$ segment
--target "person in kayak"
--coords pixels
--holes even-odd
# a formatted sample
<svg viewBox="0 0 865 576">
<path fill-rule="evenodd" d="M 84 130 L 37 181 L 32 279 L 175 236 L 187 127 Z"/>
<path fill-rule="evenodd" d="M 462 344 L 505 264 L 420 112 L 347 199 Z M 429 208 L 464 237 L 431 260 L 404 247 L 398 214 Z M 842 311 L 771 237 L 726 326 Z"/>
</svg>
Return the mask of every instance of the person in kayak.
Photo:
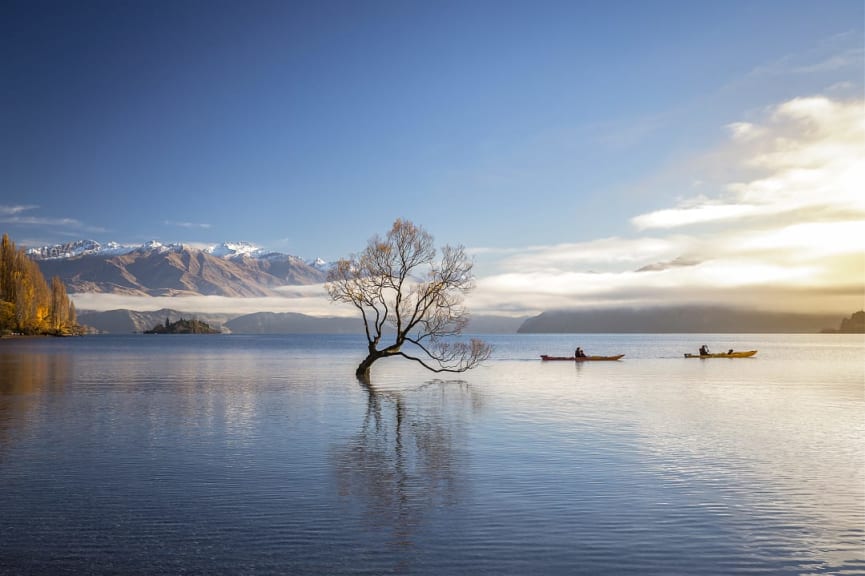
<svg viewBox="0 0 865 576">
<path fill-rule="evenodd" d="M 708 346 L 704 344 L 700 347 L 699 352 L 700 355 L 709 355 L 710 353 Z"/>
<path fill-rule="evenodd" d="M 581 347 L 577 347 L 575 351 L 575 357 L 578 358 L 582 357 L 586 357 L 586 355 L 582 349 Z"/>
</svg>

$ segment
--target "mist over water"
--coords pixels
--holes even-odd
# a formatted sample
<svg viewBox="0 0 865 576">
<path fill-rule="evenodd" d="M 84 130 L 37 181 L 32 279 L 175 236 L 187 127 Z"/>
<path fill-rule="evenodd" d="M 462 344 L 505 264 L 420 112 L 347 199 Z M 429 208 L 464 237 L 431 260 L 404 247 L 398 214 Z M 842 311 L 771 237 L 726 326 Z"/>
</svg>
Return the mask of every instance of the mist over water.
<svg viewBox="0 0 865 576">
<path fill-rule="evenodd" d="M 103 336 L 67 339 L 3 340 L 0 352 L 0 574 L 127 574 L 131 573 L 254 574 L 528 574 L 849 574 L 865 572 L 865 342 L 857 335 L 513 335 L 488 337 L 497 347 L 492 359 L 480 369 L 458 375 L 438 376 L 406 362 L 388 359 L 373 366 L 373 386 L 363 386 L 353 376 L 363 352 L 361 339 L 345 336 Z M 540 362 L 539 354 L 570 355 L 578 344 L 591 354 L 627 354 L 621 362 Z M 715 349 L 760 350 L 754 359 L 683 359 L 704 343 Z"/>
</svg>

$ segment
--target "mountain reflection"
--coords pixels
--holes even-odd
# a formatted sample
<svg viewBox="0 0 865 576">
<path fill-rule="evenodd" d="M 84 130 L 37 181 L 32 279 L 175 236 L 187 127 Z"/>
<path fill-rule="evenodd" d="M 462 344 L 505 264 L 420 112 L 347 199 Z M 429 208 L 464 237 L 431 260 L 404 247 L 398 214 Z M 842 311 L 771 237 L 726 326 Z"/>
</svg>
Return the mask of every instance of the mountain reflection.
<svg viewBox="0 0 865 576">
<path fill-rule="evenodd" d="M 374 528 L 391 532 L 391 546 L 412 547 L 414 534 L 429 509 L 456 505 L 464 495 L 466 487 L 467 454 L 457 448 L 466 444 L 467 418 L 482 407 L 481 397 L 473 392 L 467 382 L 434 380 L 412 389 L 380 390 L 373 385 L 360 383 L 367 395 L 367 409 L 359 431 L 334 450 L 332 459 L 341 497 L 351 498 L 350 504 L 364 506 L 366 519 Z"/>
</svg>

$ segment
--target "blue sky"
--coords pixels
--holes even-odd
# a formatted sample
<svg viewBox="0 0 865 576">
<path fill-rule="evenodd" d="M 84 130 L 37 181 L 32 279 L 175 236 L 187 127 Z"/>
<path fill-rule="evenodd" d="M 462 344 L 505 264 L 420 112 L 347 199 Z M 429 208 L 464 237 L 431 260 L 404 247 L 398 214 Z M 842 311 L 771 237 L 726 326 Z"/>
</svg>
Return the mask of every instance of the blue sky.
<svg viewBox="0 0 865 576">
<path fill-rule="evenodd" d="M 704 220 L 659 224 L 662 214 L 675 218 L 683 208 L 752 205 L 753 196 L 734 187 L 760 181 L 780 170 L 778 164 L 748 165 L 756 134 L 763 152 L 783 135 L 814 150 L 835 144 L 831 134 L 818 143 L 791 102 L 827 102 L 834 116 L 818 116 L 828 131 L 860 116 L 863 94 L 865 6 L 861 1 L 635 1 L 291 2 L 159 1 L 6 2 L 0 5 L 0 225 L 21 246 L 84 238 L 133 244 L 151 239 L 201 244 L 243 240 L 303 257 L 333 259 L 361 249 L 371 234 L 386 231 L 397 216 L 425 226 L 441 242 L 465 244 L 475 255 L 482 291 L 505 282 L 532 261 L 562 262 L 552 254 L 570 253 L 566 268 L 551 264 L 519 282 L 585 283 L 571 274 L 623 273 L 689 256 L 711 232 L 737 238 L 759 218 L 791 225 L 827 222 L 769 211 Z M 820 212 L 843 212 L 852 232 L 865 221 L 848 189 Z M 493 289 L 481 306 L 491 311 L 520 310 L 521 292 L 505 298 Z M 845 254 L 846 279 L 820 280 L 821 291 L 857 285 L 855 254 Z M 663 250 L 616 263 L 615 253 L 638 253 L 645 242 L 667 242 L 671 259 Z M 843 135 L 846 153 L 865 152 L 860 132 Z M 525 310 L 570 304 L 552 297 Z M 577 257 L 601 246 L 610 247 L 594 260 Z M 784 279 L 747 283 L 757 292 Z M 826 168 L 848 174 L 850 164 Z M 568 293 L 588 302 L 585 292 Z"/>
</svg>

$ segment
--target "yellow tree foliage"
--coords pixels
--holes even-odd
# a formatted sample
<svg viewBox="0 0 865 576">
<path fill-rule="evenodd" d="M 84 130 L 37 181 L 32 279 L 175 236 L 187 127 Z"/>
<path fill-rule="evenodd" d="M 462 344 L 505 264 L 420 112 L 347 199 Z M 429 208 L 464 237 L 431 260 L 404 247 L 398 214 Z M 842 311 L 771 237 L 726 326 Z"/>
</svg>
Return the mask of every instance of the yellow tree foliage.
<svg viewBox="0 0 865 576">
<path fill-rule="evenodd" d="M 28 258 L 23 249 L 17 250 L 14 244 L 5 233 L 0 242 L 0 332 L 18 332 L 28 334 L 42 334 L 46 333 L 61 334 L 73 333 L 77 329 L 74 305 L 68 297 L 65 287 L 58 277 L 53 278 L 50 288 L 36 263 Z"/>
</svg>

